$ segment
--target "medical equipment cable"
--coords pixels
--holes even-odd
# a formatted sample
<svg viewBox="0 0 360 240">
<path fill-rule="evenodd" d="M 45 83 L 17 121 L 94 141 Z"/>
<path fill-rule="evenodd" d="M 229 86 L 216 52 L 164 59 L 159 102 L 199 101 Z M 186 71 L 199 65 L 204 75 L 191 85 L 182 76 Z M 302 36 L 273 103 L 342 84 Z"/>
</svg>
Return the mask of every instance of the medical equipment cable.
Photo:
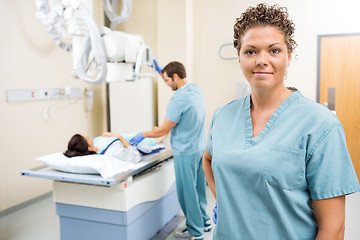
<svg viewBox="0 0 360 240">
<path fill-rule="evenodd" d="M 76 61 L 77 62 L 76 67 L 76 71 L 79 78 L 88 82 L 92 84 L 97 85 L 104 81 L 106 77 L 107 73 L 107 67 L 106 63 L 107 63 L 104 46 L 100 35 L 104 33 L 103 27 L 97 26 L 93 19 L 92 19 L 91 15 L 85 5 L 81 3 L 77 8 L 78 12 L 83 19 L 86 24 L 89 28 L 89 33 L 86 38 L 83 44 L 80 56 Z M 98 73 L 95 79 L 90 78 L 86 73 L 86 71 L 88 64 L 88 59 L 91 49 L 94 53 L 94 56 L 97 67 Z"/>
<path fill-rule="evenodd" d="M 80 46 L 80 54 L 74 54 L 74 60 L 76 73 L 74 76 L 79 78 L 91 84 L 97 85 L 102 83 L 105 79 L 107 75 L 107 58 L 103 40 L 102 39 L 106 28 L 97 25 L 88 9 L 82 1 L 68 2 L 66 6 L 57 0 L 52 1 L 48 0 L 36 0 L 38 10 L 36 16 L 47 26 L 50 37 L 54 39 L 55 44 L 68 51 L 73 50 L 73 45 L 63 42 L 61 37 L 68 37 L 65 30 L 65 19 L 71 20 L 69 27 L 73 30 L 72 37 L 81 36 L 88 30 L 88 33 Z M 112 24 L 115 24 L 126 21 L 129 17 L 132 9 L 132 0 L 124 0 L 120 17 L 116 15 L 114 9 L 117 5 L 117 1 L 103 0 L 104 10 Z M 147 46 L 143 45 L 140 49 L 136 60 L 134 77 L 140 77 L 140 67 L 142 64 L 151 65 L 148 57 L 143 58 L 151 53 L 151 49 Z M 84 22 L 88 29 L 84 29 Z M 53 6 L 50 12 L 49 5 Z M 151 60 L 153 59 L 151 54 Z"/>
<path fill-rule="evenodd" d="M 71 40 L 71 36 L 65 31 L 65 21 L 63 17 L 64 13 L 64 6 L 58 1 L 54 2 L 53 10 L 52 8 L 51 12 L 48 5 L 48 0 L 36 0 L 37 9 L 36 16 L 47 28 L 47 32 L 49 36 L 53 39 L 56 45 L 63 49 L 67 51 L 72 51 L 72 44 L 64 41 L 63 39 L 67 39 Z"/>
<path fill-rule="evenodd" d="M 46 106 L 43 109 L 41 115 L 41 120 L 46 123 L 51 122 L 54 117 L 54 116 L 59 108 L 63 109 L 67 111 L 70 105 L 77 103 L 80 100 L 85 98 L 78 98 L 72 99 L 70 98 L 71 92 L 71 87 L 69 86 L 62 89 L 60 89 L 59 92 L 55 93 L 51 95 L 47 102 Z M 93 93 L 91 94 L 94 96 L 96 95 L 95 91 L 91 90 L 89 91 Z M 91 110 L 85 109 L 88 111 L 92 111 L 92 108 Z M 60 103 L 63 102 L 63 104 Z M 87 100 L 86 98 L 85 101 Z"/>
<path fill-rule="evenodd" d="M 75 60 L 78 64 L 76 66 L 77 76 L 81 79 L 90 83 L 97 85 L 104 81 L 107 73 L 106 58 L 103 44 L 100 33 L 96 24 L 86 6 L 82 2 L 78 2 L 71 7 L 75 8 L 76 12 L 83 20 L 89 29 L 89 33 L 82 48 L 83 56 L 82 56 Z M 36 0 L 38 10 L 36 14 L 40 21 L 47 26 L 49 36 L 54 39 L 55 43 L 63 49 L 67 51 L 72 51 L 72 44 L 67 44 L 60 38 L 67 35 L 66 34 L 64 23 L 64 19 L 65 11 L 72 9 L 68 7 L 64 12 L 64 7 L 58 0 L 54 5 L 51 13 L 48 6 L 48 0 Z M 98 72 L 96 77 L 92 78 L 88 76 L 86 71 L 88 62 L 88 58 L 90 50 L 90 46 L 94 53 Z"/>
<path fill-rule="evenodd" d="M 116 8 L 117 4 L 118 1 L 117 1 L 103 0 L 104 10 L 111 23 L 111 29 L 113 29 L 117 26 L 115 25 L 125 21 L 129 18 L 132 8 L 132 0 L 123 0 L 122 10 L 119 16 L 115 14 L 114 8 Z"/>
</svg>

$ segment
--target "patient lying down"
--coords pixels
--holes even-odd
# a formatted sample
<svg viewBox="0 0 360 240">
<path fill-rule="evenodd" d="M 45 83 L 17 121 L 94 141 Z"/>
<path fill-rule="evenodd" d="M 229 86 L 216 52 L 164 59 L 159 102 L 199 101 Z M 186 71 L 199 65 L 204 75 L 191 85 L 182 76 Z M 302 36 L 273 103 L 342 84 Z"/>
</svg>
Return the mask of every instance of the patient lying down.
<svg viewBox="0 0 360 240">
<path fill-rule="evenodd" d="M 146 150 L 140 146 L 136 147 L 131 145 L 127 140 L 119 134 L 110 132 L 104 132 L 102 135 L 93 139 L 86 135 L 76 134 L 71 138 L 68 144 L 68 147 L 64 155 L 68 157 L 82 156 L 94 154 L 102 154 L 117 158 L 123 160 L 137 163 L 137 162 L 141 161 L 141 154 L 147 154 Z M 158 138 L 146 139 L 144 140 L 150 140 L 150 142 L 154 142 L 155 145 L 160 143 L 164 140 L 166 136 Z M 140 154 L 139 149 L 141 152 Z"/>
</svg>

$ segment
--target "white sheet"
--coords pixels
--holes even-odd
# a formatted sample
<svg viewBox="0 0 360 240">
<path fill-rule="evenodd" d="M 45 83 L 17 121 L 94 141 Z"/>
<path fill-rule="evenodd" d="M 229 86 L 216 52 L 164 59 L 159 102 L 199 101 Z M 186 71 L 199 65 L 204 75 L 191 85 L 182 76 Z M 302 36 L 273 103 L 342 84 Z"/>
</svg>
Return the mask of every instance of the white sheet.
<svg viewBox="0 0 360 240">
<path fill-rule="evenodd" d="M 131 170 L 135 170 L 147 164 L 142 162 L 138 163 L 134 163 L 120 160 L 114 157 L 103 155 L 96 154 L 92 155 L 74 157 L 70 158 L 67 157 L 61 152 L 56 153 L 50 154 L 36 158 L 36 159 L 49 166 L 58 170 L 66 172 L 88 174 L 100 174 L 104 178 L 111 178 L 117 174 L 125 172 Z"/>
</svg>

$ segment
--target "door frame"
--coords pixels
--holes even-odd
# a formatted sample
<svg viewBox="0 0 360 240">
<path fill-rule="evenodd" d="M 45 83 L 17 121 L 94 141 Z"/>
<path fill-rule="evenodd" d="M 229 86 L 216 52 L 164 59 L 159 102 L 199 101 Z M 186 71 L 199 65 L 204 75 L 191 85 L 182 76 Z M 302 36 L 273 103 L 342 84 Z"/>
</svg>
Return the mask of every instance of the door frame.
<svg viewBox="0 0 360 240">
<path fill-rule="evenodd" d="M 317 74 L 316 93 L 316 100 L 319 104 L 320 102 L 320 73 L 321 55 L 321 42 L 322 38 L 326 37 L 330 37 L 349 36 L 359 36 L 360 34 L 360 33 L 340 33 L 338 34 L 324 34 L 318 35 L 317 40 Z"/>
</svg>

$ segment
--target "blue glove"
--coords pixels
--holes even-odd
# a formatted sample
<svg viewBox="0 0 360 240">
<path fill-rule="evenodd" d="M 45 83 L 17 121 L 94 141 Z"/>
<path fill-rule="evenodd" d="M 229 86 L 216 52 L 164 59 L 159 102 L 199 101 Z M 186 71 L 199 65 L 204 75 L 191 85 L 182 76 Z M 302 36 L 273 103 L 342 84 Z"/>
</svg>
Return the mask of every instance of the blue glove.
<svg viewBox="0 0 360 240">
<path fill-rule="evenodd" d="M 153 63 L 153 65 L 156 71 L 160 74 L 161 74 L 163 69 L 162 69 L 156 60 L 154 58 Z"/>
<path fill-rule="evenodd" d="M 139 132 L 141 133 L 136 134 L 134 137 L 129 140 L 129 142 L 131 145 L 135 145 L 135 146 L 137 145 L 144 139 L 143 132 Z"/>
<path fill-rule="evenodd" d="M 213 209 L 213 214 L 214 212 L 213 218 L 212 218 L 214 223 L 217 224 L 217 203 L 216 201 L 215 207 Z"/>
</svg>

